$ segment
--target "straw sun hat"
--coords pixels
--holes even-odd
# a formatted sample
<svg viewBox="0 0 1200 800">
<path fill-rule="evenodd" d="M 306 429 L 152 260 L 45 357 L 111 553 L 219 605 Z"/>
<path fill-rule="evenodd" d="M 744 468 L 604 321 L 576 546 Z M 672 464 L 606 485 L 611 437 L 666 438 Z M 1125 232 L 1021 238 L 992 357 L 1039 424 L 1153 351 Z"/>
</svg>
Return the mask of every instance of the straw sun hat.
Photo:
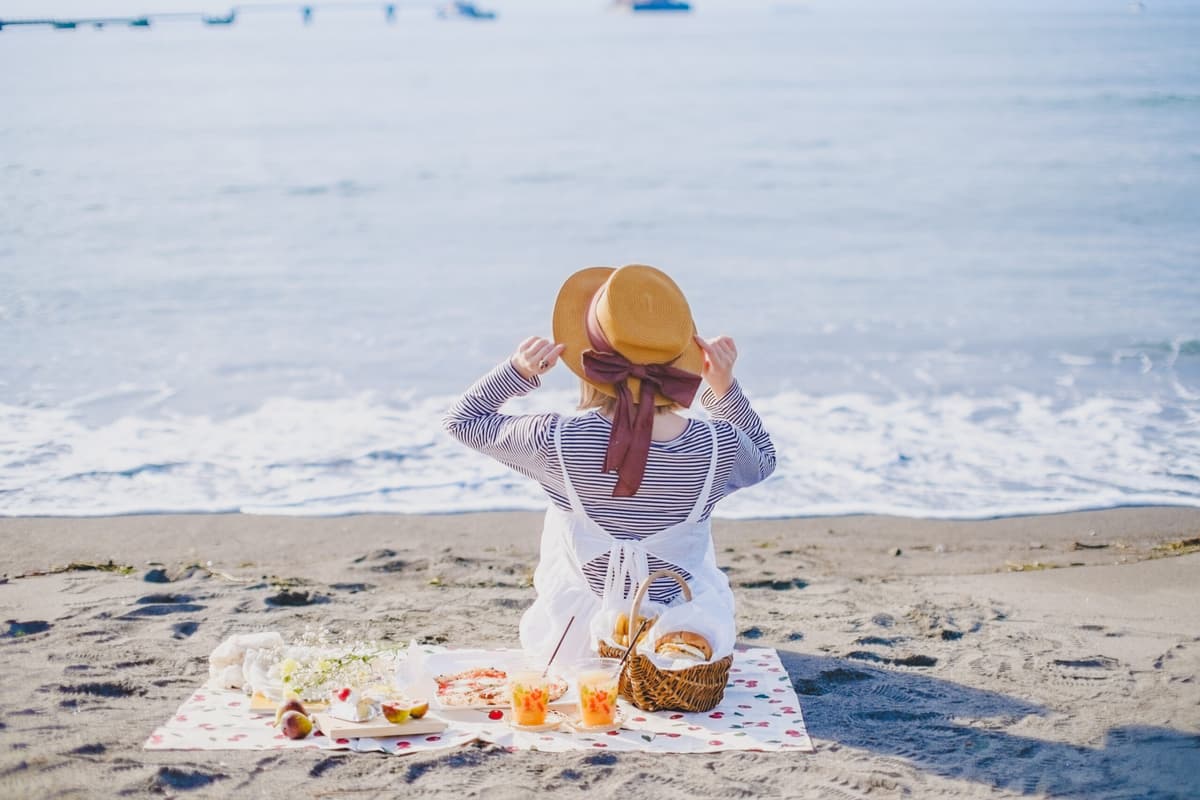
<svg viewBox="0 0 1200 800">
<path fill-rule="evenodd" d="M 602 267 L 586 268 L 571 275 L 560 289 L 553 311 L 553 335 L 556 342 L 565 346 L 561 358 L 564 364 L 584 381 L 608 396 L 619 397 L 615 384 L 590 378 L 585 371 L 583 355 L 585 351 L 611 350 L 636 365 L 666 365 L 699 376 L 704 366 L 704 353 L 694 339 L 696 328 L 685 295 L 670 277 L 654 267 L 634 264 L 618 268 Z M 633 398 L 640 398 L 640 378 L 630 376 L 626 381 Z M 669 405 L 675 401 L 656 392 L 654 405 Z"/>
</svg>

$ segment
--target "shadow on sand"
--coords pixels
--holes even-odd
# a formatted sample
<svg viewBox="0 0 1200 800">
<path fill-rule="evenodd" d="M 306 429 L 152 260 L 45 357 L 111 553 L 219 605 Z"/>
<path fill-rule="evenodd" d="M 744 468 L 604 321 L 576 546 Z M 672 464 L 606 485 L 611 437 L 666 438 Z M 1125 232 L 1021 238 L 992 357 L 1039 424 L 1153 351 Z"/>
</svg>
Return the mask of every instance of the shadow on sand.
<svg viewBox="0 0 1200 800">
<path fill-rule="evenodd" d="M 975 689 L 914 673 L 864 666 L 860 661 L 778 651 L 800 698 L 809 733 L 815 738 L 903 759 L 918 768 L 950 778 L 974 781 L 1011 792 L 1073 798 L 1155 799 L 1200 797 L 1200 735 L 1161 727 L 1120 725 L 1109 730 L 1102 748 L 1086 747 L 1008 733 L 1003 730 L 1024 717 L 1051 713 L 1044 707 L 1011 696 Z"/>
</svg>

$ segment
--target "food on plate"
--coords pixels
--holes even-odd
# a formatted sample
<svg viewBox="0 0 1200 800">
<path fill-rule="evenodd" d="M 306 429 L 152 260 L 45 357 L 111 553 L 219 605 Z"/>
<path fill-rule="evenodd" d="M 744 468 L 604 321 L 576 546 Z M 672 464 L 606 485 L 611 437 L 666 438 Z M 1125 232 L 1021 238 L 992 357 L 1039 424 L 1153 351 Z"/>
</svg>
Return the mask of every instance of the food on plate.
<svg viewBox="0 0 1200 800">
<path fill-rule="evenodd" d="M 701 662 L 706 662 L 712 659 L 712 647 L 706 638 L 698 633 L 686 631 L 675 631 L 660 636 L 655 643 L 655 652 L 661 655 L 677 658 L 686 658 Z"/>
<path fill-rule="evenodd" d="M 280 722 L 283 734 L 291 739 L 302 739 L 307 737 L 313 730 L 312 722 L 308 716 L 296 710 L 288 710 L 282 716 Z"/>
<path fill-rule="evenodd" d="M 420 719 L 424 717 L 428 710 L 429 706 L 428 701 L 421 701 L 410 708 L 410 715 L 412 719 Z"/>
<path fill-rule="evenodd" d="M 508 675 L 504 670 L 488 667 L 479 667 L 455 673 L 445 674 L 435 676 L 437 698 L 445 706 L 467 707 L 485 705 L 503 705 L 508 702 Z M 550 682 L 548 700 L 552 702 L 563 696 L 567 690 L 567 685 L 564 680 L 556 678 Z"/>
<path fill-rule="evenodd" d="M 277 707 L 275 718 L 275 726 L 279 725 L 284 714 L 289 711 L 297 711 L 302 714 L 307 714 L 307 711 L 301 701 L 295 697 L 290 697 Z"/>
<path fill-rule="evenodd" d="M 367 721 L 375 717 L 379 712 L 377 702 L 367 697 L 350 687 L 344 687 L 331 692 L 329 714 L 335 718 L 346 721 L 357 722 Z"/>
<path fill-rule="evenodd" d="M 517 725 L 528 726 L 540 726 L 545 724 L 549 703 L 549 691 L 551 680 L 539 670 L 523 670 L 513 674 L 510 683 L 510 690 L 514 721 Z"/>
<path fill-rule="evenodd" d="M 614 628 L 614 641 L 617 645 L 624 646 L 628 646 L 631 633 L 628 615 L 622 612 L 617 616 Z M 656 617 L 644 616 L 638 615 L 632 628 L 632 632 L 636 633 L 644 622 L 652 622 Z M 639 642 L 644 638 L 650 626 L 648 624 L 645 629 L 642 629 L 642 633 L 637 637 Z"/>
</svg>

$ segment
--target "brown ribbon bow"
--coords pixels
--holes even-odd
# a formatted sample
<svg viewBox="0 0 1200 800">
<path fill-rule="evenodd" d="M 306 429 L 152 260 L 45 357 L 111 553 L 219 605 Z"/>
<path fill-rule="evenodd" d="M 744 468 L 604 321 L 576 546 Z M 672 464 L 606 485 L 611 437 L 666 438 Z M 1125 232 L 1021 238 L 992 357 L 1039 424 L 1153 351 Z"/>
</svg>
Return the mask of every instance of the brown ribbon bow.
<svg viewBox="0 0 1200 800">
<path fill-rule="evenodd" d="M 654 399 L 656 392 L 685 407 L 690 406 L 700 385 L 700 376 L 666 364 L 635 364 L 619 353 L 614 352 L 595 322 L 594 313 L 589 315 L 588 332 L 593 348 L 582 353 L 582 367 L 587 378 L 595 382 L 613 384 L 617 392 L 617 401 L 603 471 L 617 473 L 618 480 L 612 494 L 613 498 L 634 496 L 642 481 L 648 457 L 655 413 Z M 642 381 L 635 415 L 633 397 L 627 381 L 632 376 Z"/>
</svg>

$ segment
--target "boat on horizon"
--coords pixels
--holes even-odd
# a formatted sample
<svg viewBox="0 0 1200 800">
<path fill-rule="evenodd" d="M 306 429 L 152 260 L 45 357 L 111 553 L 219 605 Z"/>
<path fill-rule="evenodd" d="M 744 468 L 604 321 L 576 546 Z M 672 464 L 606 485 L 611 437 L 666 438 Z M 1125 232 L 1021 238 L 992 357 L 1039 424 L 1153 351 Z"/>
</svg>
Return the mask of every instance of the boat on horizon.
<svg viewBox="0 0 1200 800">
<path fill-rule="evenodd" d="M 617 6 L 636 13 L 645 12 L 689 12 L 693 9 L 691 3 L 680 0 L 618 0 Z"/>
<path fill-rule="evenodd" d="M 437 12 L 437 16 L 444 19 L 451 18 L 463 18 L 479 20 L 494 20 L 497 16 L 496 11 L 481 9 L 472 2 L 456 1 L 440 6 Z"/>
</svg>

